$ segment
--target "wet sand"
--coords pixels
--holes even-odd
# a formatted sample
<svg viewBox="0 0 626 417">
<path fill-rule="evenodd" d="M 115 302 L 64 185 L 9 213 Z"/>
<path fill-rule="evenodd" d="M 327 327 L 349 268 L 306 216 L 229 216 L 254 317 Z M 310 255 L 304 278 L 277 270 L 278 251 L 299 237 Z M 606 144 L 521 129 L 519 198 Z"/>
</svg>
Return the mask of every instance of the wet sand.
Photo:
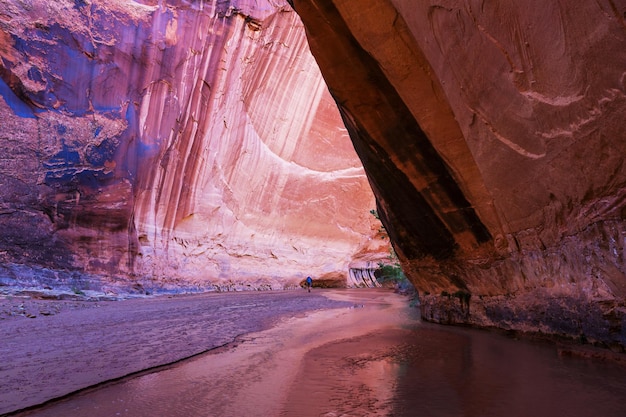
<svg viewBox="0 0 626 417">
<path fill-rule="evenodd" d="M 167 352 L 152 355 L 154 361 L 166 362 L 166 355 L 188 356 L 188 349 L 199 340 L 184 343 L 171 337 L 173 333 L 198 333 L 187 330 L 191 326 L 204 328 L 202 334 L 211 335 L 212 345 L 221 347 L 179 363 L 108 383 L 24 413 L 33 416 L 107 416 L 116 415 L 139 416 L 277 416 L 282 414 L 291 389 L 306 355 L 312 350 L 329 343 L 415 322 L 416 311 L 408 307 L 408 298 L 386 290 L 315 290 L 311 293 L 297 292 L 265 294 L 227 294 L 212 297 L 198 296 L 160 300 L 141 300 L 112 304 L 125 306 L 103 313 L 101 309 L 78 310 L 63 317 L 72 346 L 92 340 L 73 333 L 84 326 L 76 319 L 82 315 L 107 317 L 106 323 L 95 321 L 91 324 L 118 341 L 89 352 L 78 347 L 69 355 L 84 364 L 93 354 L 101 359 L 89 365 L 90 372 L 83 372 L 70 361 L 57 360 L 53 377 L 58 381 L 52 385 L 27 372 L 21 372 L 23 378 L 30 375 L 26 388 L 41 398 L 58 387 L 79 381 L 87 374 L 103 377 L 103 373 L 126 370 L 131 361 L 138 368 L 147 368 L 143 346 L 147 343 L 154 348 L 166 345 Z M 253 312 L 265 324 L 253 325 L 240 319 L 242 309 Z M 207 314 L 216 321 L 209 323 L 197 308 L 198 304 L 212 307 L 216 314 Z M 37 367 L 29 364 L 31 356 L 15 355 L 22 358 L 21 363 L 37 375 Z M 154 321 L 132 318 L 144 310 Z M 139 322 L 144 328 L 138 338 L 133 322 Z M 182 309 L 189 310 L 178 321 L 174 316 Z M 37 361 L 40 365 L 52 358 L 49 353 Z M 18 389 L 22 402 L 28 398 Z M 2 399 L 11 398 L 13 394 L 7 392 Z M 196 350 L 207 350 L 206 343 Z M 9 381 L 15 387 L 16 378 Z"/>
<path fill-rule="evenodd" d="M 286 316 L 269 328 L 239 336 L 235 343 L 226 343 L 223 347 L 172 366 L 160 368 L 147 373 L 109 383 L 19 415 L 38 416 L 155 416 L 278 416 L 284 413 L 286 405 L 290 403 L 290 393 L 306 356 L 313 350 L 326 344 L 415 323 L 417 312 L 408 306 L 408 299 L 389 290 L 326 290 L 300 294 L 296 297 L 275 295 L 281 298 L 281 303 L 292 301 L 298 302 L 301 309 L 310 300 L 315 300 L 316 311 Z M 304 415 L 302 410 L 290 415 Z"/>
<path fill-rule="evenodd" d="M 87 302 L 60 300 L 36 300 L 31 298 L 9 297 L 0 298 L 0 310 L 4 313 L 0 318 L 0 382 L 0 414 L 31 407 L 88 387 L 204 353 L 223 346 L 231 345 L 245 335 L 266 329 L 282 321 L 314 311 L 348 307 L 353 304 L 329 299 L 320 290 L 308 294 L 304 290 L 280 292 L 221 293 L 112 301 Z"/>
</svg>

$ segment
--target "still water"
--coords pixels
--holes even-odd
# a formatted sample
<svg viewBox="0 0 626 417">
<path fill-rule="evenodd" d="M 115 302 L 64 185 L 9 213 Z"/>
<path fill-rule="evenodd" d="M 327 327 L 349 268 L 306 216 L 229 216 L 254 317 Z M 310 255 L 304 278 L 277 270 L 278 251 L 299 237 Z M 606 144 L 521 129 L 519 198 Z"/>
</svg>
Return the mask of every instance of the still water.
<svg viewBox="0 0 626 417">
<path fill-rule="evenodd" d="M 362 292 L 343 292 L 332 296 L 355 303 L 353 308 L 316 312 L 305 317 L 292 318 L 267 331 L 249 335 L 226 349 L 151 373 L 110 384 L 77 395 L 23 415 L 34 416 L 173 416 L 294 416 L 380 416 L 539 417 L 548 416 L 571 417 L 626 417 L 626 368 L 614 363 L 560 356 L 554 345 L 515 340 L 488 332 L 432 325 L 420 322 L 406 306 L 406 299 L 390 293 Z"/>
</svg>

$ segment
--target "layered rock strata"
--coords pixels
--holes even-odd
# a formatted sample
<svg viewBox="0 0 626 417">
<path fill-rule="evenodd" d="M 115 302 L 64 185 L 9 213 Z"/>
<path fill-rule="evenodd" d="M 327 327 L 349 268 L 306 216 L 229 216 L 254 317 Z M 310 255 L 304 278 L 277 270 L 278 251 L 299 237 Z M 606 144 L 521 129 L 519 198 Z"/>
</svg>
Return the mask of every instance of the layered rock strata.
<svg viewBox="0 0 626 417">
<path fill-rule="evenodd" d="M 0 3 L 0 249 L 2 283 L 85 289 L 213 289 L 280 288 L 295 286 L 307 275 L 347 280 L 349 262 L 368 245 L 376 227 L 369 212 L 376 203 L 339 115 L 309 51 L 300 19 L 284 1 L 54 1 L 31 1 Z"/>
<path fill-rule="evenodd" d="M 626 139 L 626 3 L 609 0 L 593 2 L 517 2 L 377 0 L 293 0 L 293 4 L 305 24 L 311 48 L 334 97 L 378 199 L 378 209 L 408 276 L 421 292 L 423 317 L 437 322 L 464 323 L 573 337 L 623 348 L 626 343 L 626 202 Z"/>
</svg>

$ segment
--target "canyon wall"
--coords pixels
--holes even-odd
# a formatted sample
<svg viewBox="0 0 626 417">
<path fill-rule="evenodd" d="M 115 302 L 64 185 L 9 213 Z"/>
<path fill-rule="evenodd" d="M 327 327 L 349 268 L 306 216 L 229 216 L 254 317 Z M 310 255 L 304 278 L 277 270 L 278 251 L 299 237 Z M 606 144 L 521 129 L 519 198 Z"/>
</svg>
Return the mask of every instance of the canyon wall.
<svg viewBox="0 0 626 417">
<path fill-rule="evenodd" d="M 125 291 L 210 290 L 287 288 L 295 286 L 308 275 L 350 285 L 348 266 L 368 269 L 389 252 L 386 243 L 374 237 L 379 226 L 369 211 L 375 207 L 374 197 L 340 116 L 309 51 L 302 24 L 289 5 L 282 1 L 149 1 L 12 1 L 0 3 L 0 272 L 1 284 L 82 290 Z"/>
<path fill-rule="evenodd" d="M 439 323 L 461 323 L 577 338 L 623 349 L 626 344 L 626 177 L 626 2 L 611 0 L 594 1 L 514 2 L 403 0 L 293 0 L 293 5 L 305 24 L 310 46 L 339 108 L 377 197 L 379 212 L 408 276 L 420 291 L 423 317 Z"/>
</svg>

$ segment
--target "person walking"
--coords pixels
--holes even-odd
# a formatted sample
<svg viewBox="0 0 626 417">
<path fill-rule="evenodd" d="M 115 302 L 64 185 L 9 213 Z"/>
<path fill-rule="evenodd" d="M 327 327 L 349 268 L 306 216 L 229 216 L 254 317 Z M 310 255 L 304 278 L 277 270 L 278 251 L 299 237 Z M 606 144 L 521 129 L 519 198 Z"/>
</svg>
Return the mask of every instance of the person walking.
<svg viewBox="0 0 626 417">
<path fill-rule="evenodd" d="M 309 275 L 306 279 L 306 285 L 309 293 L 310 291 L 311 293 L 312 283 L 312 279 Z"/>
</svg>

